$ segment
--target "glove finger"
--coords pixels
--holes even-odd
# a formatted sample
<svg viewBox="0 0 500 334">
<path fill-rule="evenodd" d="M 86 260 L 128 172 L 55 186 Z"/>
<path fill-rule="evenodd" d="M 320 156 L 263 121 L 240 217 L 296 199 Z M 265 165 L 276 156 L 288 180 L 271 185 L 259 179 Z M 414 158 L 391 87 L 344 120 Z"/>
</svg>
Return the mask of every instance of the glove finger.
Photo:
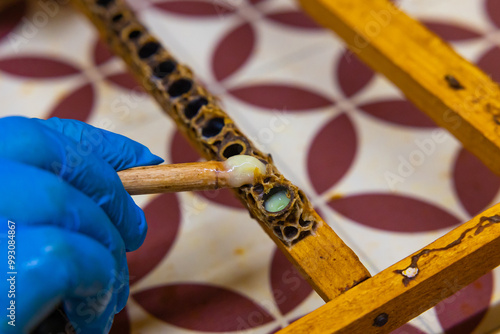
<svg viewBox="0 0 500 334">
<path fill-rule="evenodd" d="M 70 184 L 91 198 L 105 211 L 120 233 L 125 243 L 127 250 L 135 250 L 143 243 L 147 230 L 147 226 L 143 211 L 137 206 L 131 197 L 125 190 L 118 176 L 113 168 L 103 160 L 93 154 L 91 149 L 82 149 L 81 145 L 62 134 L 42 125 L 36 120 L 19 117 L 0 118 L 0 128 L 4 129 L 0 134 L 0 157 L 17 161 L 49 171 L 60 176 Z"/>
<path fill-rule="evenodd" d="M 118 265 L 119 273 L 127 273 L 125 248 L 122 238 L 103 210 L 87 196 L 74 188 L 63 180 L 48 172 L 37 168 L 0 158 L 0 183 L 2 187 L 0 191 L 0 217 L 5 217 L 21 225 L 53 225 L 68 230 L 78 232 L 94 239 L 99 242 L 110 251 Z M 128 296 L 128 289 L 117 290 L 120 294 L 120 306 L 124 305 Z"/>
<path fill-rule="evenodd" d="M 60 119 L 55 117 L 47 120 L 35 119 L 38 122 L 56 131 L 65 135 L 75 141 L 87 150 L 88 148 L 94 154 L 107 162 L 117 171 L 139 166 L 154 165 L 162 163 L 163 159 L 151 153 L 147 147 L 139 143 L 124 136 L 101 129 L 92 126 L 80 121 L 68 119 Z"/>
<path fill-rule="evenodd" d="M 117 301 L 117 295 L 110 290 L 109 291 L 103 290 L 98 292 L 96 296 L 88 297 L 83 300 L 80 298 L 73 298 L 69 299 L 64 302 L 64 308 L 68 317 L 71 322 L 76 333 L 85 334 L 98 334 L 100 333 L 107 334 L 110 330 L 112 326 L 114 317 L 121 309 L 118 308 Z"/>
<path fill-rule="evenodd" d="M 103 323 L 103 316 L 107 321 L 115 314 L 109 311 L 116 310 L 116 294 L 113 288 L 116 280 L 117 264 L 112 254 L 101 244 L 93 239 L 81 234 L 51 226 L 32 226 L 20 225 L 15 223 L 15 267 L 16 275 L 11 275 L 1 280 L 2 291 L 12 290 L 12 282 L 15 290 L 13 298 L 9 299 L 6 294 L 2 294 L 0 299 L 10 304 L 10 299 L 15 301 L 15 329 L 27 332 L 35 326 L 50 313 L 63 300 L 69 298 L 80 312 L 86 311 L 91 317 L 75 317 L 72 310 L 68 314 L 70 320 L 75 322 L 76 326 L 87 326 L 93 323 Z M 7 220 L 2 220 L 0 230 L 0 236 L 2 252 L 7 250 Z M 2 334 L 8 328 L 3 320 L 0 326 Z M 96 296 L 101 296 L 97 302 Z"/>
</svg>

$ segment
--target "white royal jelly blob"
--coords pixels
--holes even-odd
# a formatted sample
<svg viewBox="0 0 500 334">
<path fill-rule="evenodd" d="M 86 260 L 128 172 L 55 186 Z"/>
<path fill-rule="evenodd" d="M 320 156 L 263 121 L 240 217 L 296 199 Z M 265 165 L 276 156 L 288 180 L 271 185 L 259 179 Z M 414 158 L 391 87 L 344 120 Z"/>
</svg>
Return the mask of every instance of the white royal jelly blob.
<svg viewBox="0 0 500 334">
<path fill-rule="evenodd" d="M 226 160 L 224 163 L 226 171 L 229 172 L 229 185 L 232 187 L 239 187 L 245 184 L 253 184 L 255 177 L 260 174 L 265 174 L 266 170 L 266 166 L 260 161 L 256 158 L 251 156 L 245 155 L 235 155 Z"/>
</svg>

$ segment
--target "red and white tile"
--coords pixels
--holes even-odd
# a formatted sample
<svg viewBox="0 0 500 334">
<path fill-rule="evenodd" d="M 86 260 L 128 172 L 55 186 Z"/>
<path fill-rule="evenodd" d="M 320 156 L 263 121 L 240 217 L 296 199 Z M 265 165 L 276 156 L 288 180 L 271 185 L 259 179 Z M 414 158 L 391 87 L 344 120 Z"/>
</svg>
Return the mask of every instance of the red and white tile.
<svg viewBox="0 0 500 334">
<path fill-rule="evenodd" d="M 291 0 L 129 0 L 141 18 L 180 60 L 190 65 L 211 90 L 219 95 L 229 114 L 264 151 L 271 153 L 282 172 L 304 189 L 326 221 L 352 247 L 373 274 L 418 249 L 499 200 L 500 181 L 455 140 L 404 99 L 397 89 L 346 51 L 339 39 L 307 18 Z M 116 318 L 112 333 L 272 333 L 323 304 L 228 190 L 215 192 L 137 196 L 136 201 L 144 208 L 151 229 L 141 250 L 130 254 L 131 294 L 127 307 Z M 79 119 L 123 134 L 142 142 L 171 163 L 194 161 L 199 159 L 168 119 L 125 70 L 124 65 L 104 48 L 90 24 L 70 7 L 48 7 L 22 1 L 0 14 L 0 95 L 3 105 L 0 116 L 16 114 L 46 118 L 53 116 Z M 462 54 L 500 82 L 500 4 L 497 0 L 429 1 L 402 0 L 399 5 L 453 45 Z M 500 326 L 500 270 L 494 270 L 394 333 L 487 333 Z"/>
</svg>

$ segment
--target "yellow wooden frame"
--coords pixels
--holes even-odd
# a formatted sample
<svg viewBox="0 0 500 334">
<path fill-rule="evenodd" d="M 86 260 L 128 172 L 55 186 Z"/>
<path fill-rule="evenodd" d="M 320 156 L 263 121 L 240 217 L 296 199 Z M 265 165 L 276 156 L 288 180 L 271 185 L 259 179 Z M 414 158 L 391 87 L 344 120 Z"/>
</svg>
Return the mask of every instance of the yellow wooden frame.
<svg viewBox="0 0 500 334">
<path fill-rule="evenodd" d="M 473 281 L 500 264 L 500 252 L 496 251 L 500 244 L 499 206 L 495 206 L 439 239 L 424 249 L 406 258 L 371 278 L 357 257 L 321 218 L 315 217 L 319 223 L 316 233 L 291 246 L 284 245 L 263 221 L 259 221 L 264 229 L 288 258 L 305 276 L 319 295 L 328 303 L 284 329 L 279 333 L 388 333 Z M 425 112 L 438 124 L 451 132 L 488 167 L 500 176 L 500 141 L 497 117 L 500 113 L 500 88 L 483 72 L 462 58 L 446 43 L 419 23 L 402 12 L 390 0 L 299 0 L 304 9 L 316 20 L 342 37 L 354 53 L 374 69 L 382 73 L 395 83 L 412 102 Z M 96 7 L 95 0 L 72 0 L 76 5 L 91 19 L 113 50 L 125 60 L 131 70 L 148 87 L 157 87 L 151 78 L 149 66 L 136 57 L 139 44 L 130 43 L 110 21 L 113 15 L 121 14 L 143 31 L 143 40 L 152 41 L 156 40 L 135 17 L 123 0 L 115 0 L 110 10 Z M 150 91 L 162 107 L 177 123 L 180 128 L 186 130 L 182 121 L 175 112 L 183 106 L 172 105 L 162 87 Z M 183 66 L 179 74 L 191 78 L 191 71 Z M 167 52 L 159 55 L 159 59 L 172 57 Z M 200 144 L 195 137 L 189 137 L 195 146 Z M 209 93 L 201 89 L 202 94 L 213 100 Z M 231 121 L 220 109 L 216 111 Z M 371 29 L 378 25 L 376 33 Z"/>
<path fill-rule="evenodd" d="M 387 0 L 299 0 L 303 8 L 319 23 L 337 33 L 361 60 L 396 84 L 407 97 L 438 124 L 451 132 L 470 151 L 495 173 L 500 176 L 500 87 L 478 68 L 461 57 L 445 42 L 418 22 L 408 16 Z M 477 279 L 500 264 L 500 223 L 500 204 L 497 204 L 424 248 L 347 291 L 313 312 L 293 323 L 277 333 L 387 333 L 395 329 Z"/>
<path fill-rule="evenodd" d="M 407 257 L 371 278 L 356 256 L 326 224 L 320 225 L 315 234 L 288 248 L 263 226 L 284 253 L 306 276 L 314 288 L 328 303 L 283 329 L 278 333 L 388 333 L 480 277 L 500 264 L 500 204 L 489 209 L 417 252 Z M 484 73 L 461 57 L 444 41 L 404 13 L 388 0 L 299 0 L 302 6 L 316 21 L 337 33 L 360 59 L 387 77 L 418 107 L 426 113 L 439 125 L 447 129 L 454 135 L 491 170 L 500 176 L 500 87 Z M 137 61 L 132 57 L 118 32 L 110 30 L 106 16 L 92 11 L 90 0 L 73 0 L 92 19 L 108 42 L 126 61 L 137 76 L 147 77 L 146 67 L 134 66 Z M 132 13 L 121 0 L 117 0 L 121 12 L 132 18 Z M 166 97 L 157 92 L 159 103 Z M 189 70 L 184 67 L 185 75 L 190 75 Z"/>
</svg>

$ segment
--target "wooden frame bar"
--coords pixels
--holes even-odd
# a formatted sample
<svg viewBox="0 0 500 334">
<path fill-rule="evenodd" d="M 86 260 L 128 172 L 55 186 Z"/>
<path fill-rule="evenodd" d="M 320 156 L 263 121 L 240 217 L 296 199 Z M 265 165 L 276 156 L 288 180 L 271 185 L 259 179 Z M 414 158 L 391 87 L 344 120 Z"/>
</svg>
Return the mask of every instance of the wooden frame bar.
<svg viewBox="0 0 500 334">
<path fill-rule="evenodd" d="M 220 107 L 216 98 L 212 95 L 195 79 L 191 69 L 177 61 L 141 23 L 124 0 L 73 0 L 72 2 L 92 21 L 111 50 L 124 60 L 132 73 L 144 87 L 146 91 L 154 97 L 164 111 L 175 121 L 178 128 L 203 157 L 209 160 L 225 160 L 229 157 L 225 153 L 227 148 L 234 145 L 240 145 L 239 153 L 253 156 L 266 164 L 266 174 L 258 177 L 254 185 L 241 186 L 236 192 L 237 196 L 289 260 L 295 265 L 319 295 L 326 301 L 330 300 L 362 281 L 371 276 L 355 254 L 318 215 L 304 193 L 283 176 L 274 165 L 271 156 L 263 153 L 240 131 L 233 121 Z M 264 204 L 266 197 L 275 189 L 285 189 L 290 197 L 290 204 L 280 212 L 272 213 L 267 211 Z"/>
<path fill-rule="evenodd" d="M 496 174 L 500 175 L 500 87 L 479 69 L 462 58 L 446 43 L 419 23 L 402 12 L 389 0 L 299 0 L 304 9 L 319 23 L 336 32 L 360 59 L 395 83 L 414 104 L 429 115 L 437 124 L 447 129 Z M 420 251 L 395 264 L 282 330 L 278 333 L 387 333 L 397 328 L 480 277 L 500 264 L 500 203 L 452 231 Z"/>
<path fill-rule="evenodd" d="M 500 204 L 497 204 L 419 251 L 409 256 L 342 294 L 318 309 L 298 320 L 279 332 L 279 334 L 298 333 L 318 334 L 335 333 L 388 333 L 400 326 L 477 279 L 500 264 Z"/>
<path fill-rule="evenodd" d="M 309 218 L 315 222 L 313 233 L 296 242 L 288 242 L 273 230 L 265 217 L 248 197 L 249 190 L 238 192 L 239 196 L 269 235 L 290 260 L 296 265 L 316 290 L 328 303 L 283 329 L 278 333 L 387 333 L 395 329 L 472 282 L 500 264 L 500 204 L 489 209 L 417 252 L 407 257 L 371 278 L 357 257 L 314 211 L 307 200 L 300 198 Z M 337 33 L 361 59 L 395 83 L 412 102 L 425 112 L 439 125 L 449 130 L 490 169 L 500 175 L 500 87 L 479 69 L 465 60 L 437 36 L 398 9 L 393 3 L 387 0 L 298 0 L 304 8 L 318 22 Z M 216 104 L 216 99 L 198 83 L 179 99 L 169 96 L 169 90 L 175 82 L 154 77 L 155 66 L 160 61 L 173 61 L 173 57 L 160 47 L 160 54 L 152 58 L 139 55 L 146 44 L 158 44 L 157 40 L 147 32 L 122 0 L 73 0 L 94 23 L 113 50 L 125 60 L 132 71 L 202 154 L 209 159 L 222 158 L 212 142 L 203 141 L 183 117 L 182 112 L 194 94 L 206 98 L 207 104 L 201 110 L 205 117 L 216 116 L 224 118 L 224 124 L 229 124 L 237 139 L 247 144 L 247 152 L 267 162 L 270 174 L 301 197 L 300 191 L 282 176 L 272 164 L 272 160 L 257 149 L 237 128 L 232 121 Z M 180 65 L 172 76 L 177 80 L 192 80 L 190 68 Z M 137 30 L 142 36 L 139 42 L 129 42 L 126 37 Z M 0 5 L 0 9 L 15 0 L 6 0 Z"/>
<path fill-rule="evenodd" d="M 281 331 L 281 333 L 386 333 L 398 327 L 500 264 L 500 255 L 495 251 L 500 244 L 499 205 L 484 213 L 485 220 L 480 216 L 461 226 L 417 253 L 392 266 L 370 279 L 367 272 L 352 252 L 332 230 L 313 212 L 314 220 L 319 222 L 315 234 L 287 247 L 262 219 L 258 219 L 261 225 L 292 263 L 296 265 L 319 294 L 329 303 Z M 489 77 L 455 53 L 448 45 L 416 21 L 407 16 L 387 0 L 374 0 L 366 3 L 361 0 L 300 0 L 304 8 L 319 22 L 337 32 L 365 62 L 388 77 L 419 107 L 440 125 L 446 128 L 458 138 L 490 168 L 500 175 L 500 141 L 497 122 L 500 117 L 500 89 Z M 105 10 L 92 6 L 92 0 L 74 0 L 92 20 L 108 43 L 128 64 L 135 74 L 205 157 L 214 158 L 203 146 L 203 140 L 194 136 L 180 114 L 184 107 L 165 94 L 171 81 L 164 88 L 151 78 L 151 63 L 143 63 L 135 55 L 142 46 L 125 41 L 126 25 L 133 26 L 146 33 L 145 42 L 155 41 L 140 24 L 122 1 L 118 0 Z M 112 20 L 120 13 L 128 20 L 121 26 Z M 200 94 L 212 103 L 215 99 L 203 89 Z M 179 72 L 190 77 L 191 71 L 184 67 Z M 262 158 L 262 154 L 253 147 L 251 152 Z M 229 117 L 217 109 L 215 114 Z"/>
<path fill-rule="evenodd" d="M 303 8 L 319 23 L 332 30 L 343 39 L 355 54 L 373 69 L 383 74 L 390 80 L 418 107 L 428 115 L 439 125 L 447 129 L 470 151 L 495 173 L 500 175 L 500 87 L 478 68 L 461 57 L 445 42 L 418 22 L 401 11 L 390 0 L 298 0 Z"/>
</svg>

